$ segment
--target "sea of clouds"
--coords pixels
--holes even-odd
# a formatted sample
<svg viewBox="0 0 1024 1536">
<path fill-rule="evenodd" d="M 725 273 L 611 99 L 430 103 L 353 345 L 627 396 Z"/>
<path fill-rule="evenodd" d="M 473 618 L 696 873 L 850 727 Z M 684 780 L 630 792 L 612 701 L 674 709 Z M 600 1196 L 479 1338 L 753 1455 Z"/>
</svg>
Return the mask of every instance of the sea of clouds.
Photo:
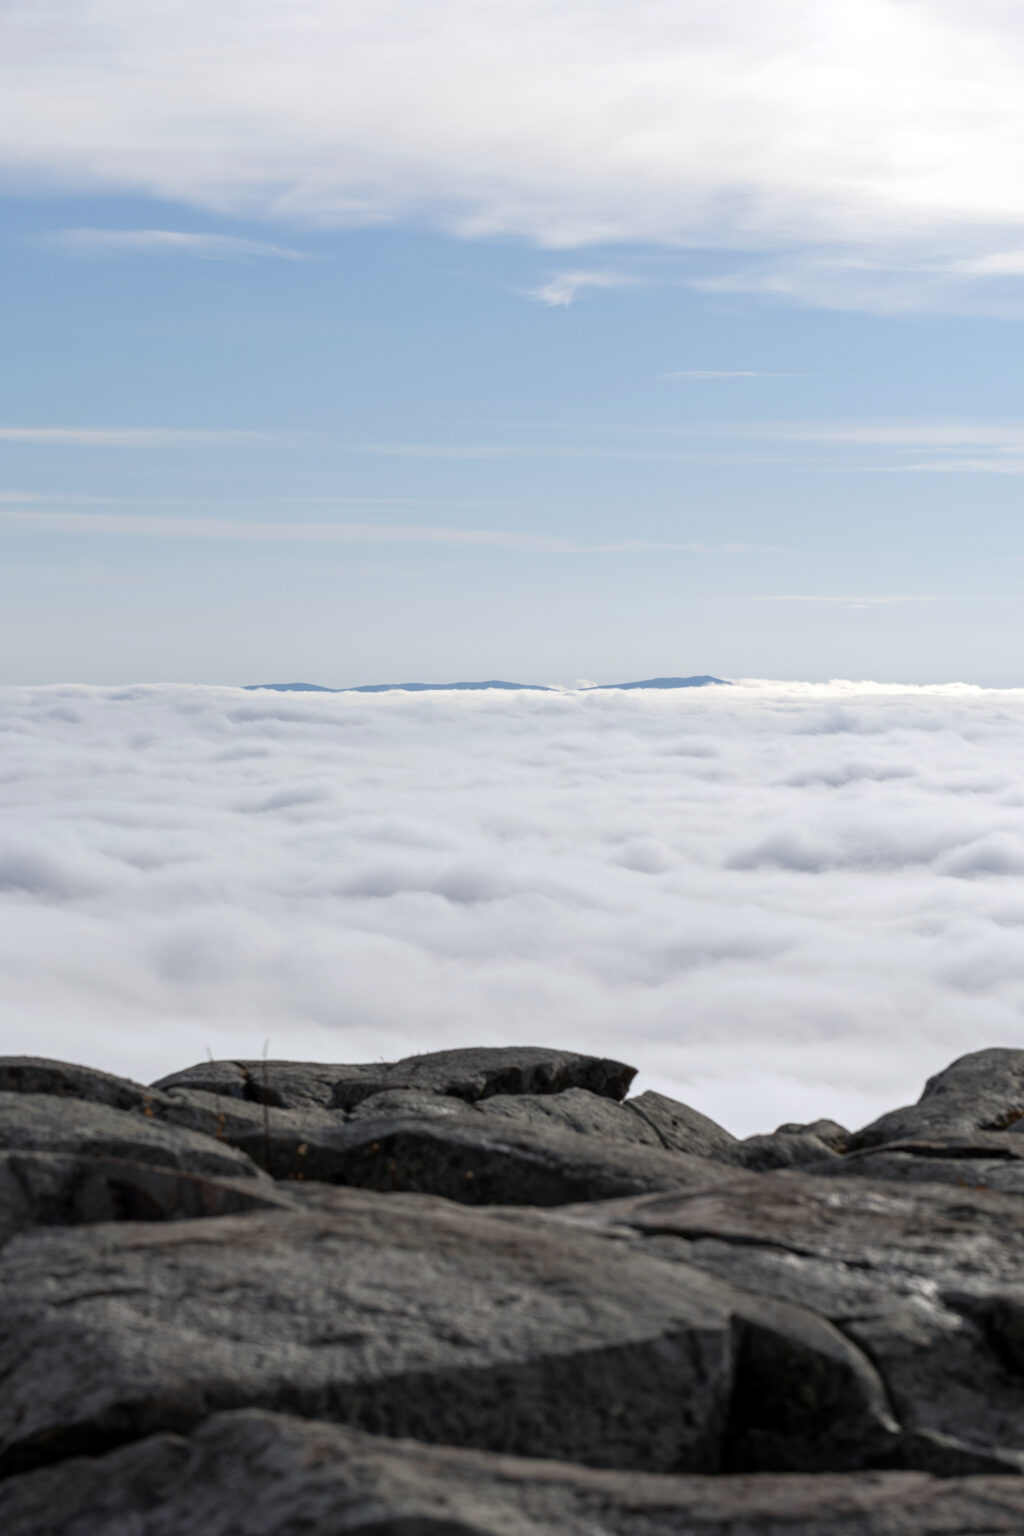
<svg viewBox="0 0 1024 1536">
<path fill-rule="evenodd" d="M 69 1057 L 146 1080 L 207 1055 L 312 1059 L 356 1062 L 469 1043 L 540 1043 L 610 1053 L 641 1067 L 639 1083 L 685 1098 L 741 1134 L 826 1112 L 851 1125 L 916 1096 L 925 1076 L 958 1054 L 986 1044 L 1024 1045 L 1024 690 L 755 682 L 675 693 L 292 695 L 192 686 L 6 688 L 0 691 L 0 1051 Z"/>
</svg>

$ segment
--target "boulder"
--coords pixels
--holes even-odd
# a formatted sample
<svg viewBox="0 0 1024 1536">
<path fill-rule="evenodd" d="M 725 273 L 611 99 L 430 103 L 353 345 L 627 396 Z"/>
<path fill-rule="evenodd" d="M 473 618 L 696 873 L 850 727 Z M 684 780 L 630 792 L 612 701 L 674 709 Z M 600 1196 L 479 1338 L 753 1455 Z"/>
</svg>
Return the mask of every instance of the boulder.
<svg viewBox="0 0 1024 1536">
<path fill-rule="evenodd" d="M 555 1121 L 484 1114 L 468 1105 L 459 1112 L 356 1118 L 327 1126 L 317 1123 L 282 1124 L 271 1115 L 268 1132 L 260 1125 L 232 1133 L 232 1142 L 262 1165 L 269 1149 L 269 1171 L 280 1180 L 312 1180 L 390 1192 L 401 1191 L 437 1195 L 465 1204 L 547 1206 L 705 1184 L 726 1172 L 721 1166 L 651 1145 L 636 1145 L 565 1129 Z"/>
<path fill-rule="evenodd" d="M 963 1188 L 1000 1190 L 1005 1193 L 1024 1193 L 1024 1137 L 1013 1134 L 1013 1128 L 1005 1132 L 978 1132 L 972 1135 L 893 1142 L 870 1148 L 814 1166 L 812 1172 L 832 1178 L 862 1178 L 890 1180 L 903 1183 L 946 1183 Z"/>
<path fill-rule="evenodd" d="M 210 1136 L 164 1123 L 154 1117 L 76 1098 L 63 1099 L 56 1113 L 51 1095 L 27 1093 L 0 1093 L 0 1151 L 49 1153 L 82 1158 L 101 1157 L 154 1165 L 212 1177 L 261 1178 L 261 1170 L 243 1152 Z"/>
<path fill-rule="evenodd" d="M 1011 1195 L 931 1184 L 901 1186 L 862 1179 L 838 1181 L 795 1172 L 732 1175 L 712 1188 L 560 1210 L 549 1218 L 613 1230 L 644 1233 L 661 1255 L 707 1271 L 740 1292 L 792 1303 L 831 1323 L 875 1365 L 902 1433 L 898 1448 L 881 1458 L 883 1464 L 912 1466 L 948 1475 L 1024 1468 L 1024 1356 L 1007 1345 L 1017 1324 L 994 1326 L 991 1317 L 1016 1318 L 1007 1299 L 1024 1293 L 1024 1232 L 1018 1200 Z"/>
<path fill-rule="evenodd" d="M 647 1091 L 627 1101 L 627 1107 L 654 1129 L 661 1143 L 666 1149 L 723 1161 L 730 1161 L 737 1143 L 735 1137 L 711 1119 L 685 1104 L 653 1091 Z"/>
<path fill-rule="evenodd" d="M 990 1048 L 965 1055 L 928 1080 L 917 1104 L 890 1111 L 851 1136 L 848 1146 L 853 1151 L 899 1141 L 967 1135 L 977 1131 L 1003 1130 L 1024 1118 L 1024 1050 Z"/>
<path fill-rule="evenodd" d="M 568 1052 L 532 1047 L 506 1047 L 440 1051 L 396 1062 L 341 1066 L 285 1062 L 240 1061 L 203 1063 L 161 1079 L 155 1086 L 159 1091 L 174 1088 L 196 1089 L 230 1098 L 241 1098 L 285 1108 L 319 1107 L 350 1110 L 370 1095 L 398 1088 L 447 1095 L 472 1102 L 498 1094 L 557 1093 L 574 1086 L 617 1101 L 625 1096 L 636 1069 L 614 1061 Z"/>
<path fill-rule="evenodd" d="M 379 1433 L 629 1469 L 714 1471 L 720 1465 L 732 1376 L 734 1300 L 730 1286 L 631 1244 L 524 1212 L 514 1219 L 431 1200 L 337 1189 L 319 1210 L 267 1212 L 169 1224 L 126 1223 L 24 1233 L 0 1251 L 0 1377 L 0 1472 L 9 1473 L 160 1431 L 182 1432 L 217 1410 L 252 1406 L 342 1421 Z"/>
<path fill-rule="evenodd" d="M 155 1091 L 126 1079 L 93 1069 L 59 1061 L 26 1056 L 0 1057 L 0 1093 L 44 1094 L 64 1098 L 73 1098 L 124 1110 L 137 1109 L 144 1110 L 161 1096 Z"/>
<path fill-rule="evenodd" d="M 112 1157 L 68 1155 L 24 1151 L 0 1153 L 0 1244 L 31 1227 L 118 1221 L 164 1221 L 216 1216 L 257 1209 L 283 1208 L 289 1205 L 288 1195 L 268 1180 L 249 1177 L 217 1178 Z"/>
<path fill-rule="evenodd" d="M 378 1437 L 329 1423 L 250 1410 L 215 1414 L 187 1436 L 162 1432 L 95 1458 L 83 1457 L 11 1478 L 0 1486 L 0 1526 L 8 1536 L 181 1536 L 186 1531 L 211 1536 L 444 1536 L 966 1536 L 1017 1536 L 1024 1527 L 1024 1479 L 982 1476 L 940 1480 L 916 1472 L 702 1477 L 623 1473 Z"/>
<path fill-rule="evenodd" d="M 756 1171 L 813 1166 L 838 1160 L 838 1154 L 815 1134 L 783 1131 L 767 1135 L 752 1136 L 737 1143 L 732 1156 L 738 1165 Z"/>
<path fill-rule="evenodd" d="M 636 1113 L 630 1101 L 620 1103 L 580 1088 L 572 1088 L 556 1094 L 534 1095 L 497 1095 L 483 1100 L 476 1106 L 477 1111 L 488 1118 L 558 1130 L 566 1130 L 615 1142 L 664 1148 L 664 1144 L 656 1129 L 641 1115 Z"/>
<path fill-rule="evenodd" d="M 825 1118 L 809 1123 L 786 1123 L 777 1127 L 775 1134 L 797 1134 L 814 1136 L 832 1150 L 841 1153 L 846 1151 L 851 1133 L 845 1127 L 830 1119 Z"/>
</svg>

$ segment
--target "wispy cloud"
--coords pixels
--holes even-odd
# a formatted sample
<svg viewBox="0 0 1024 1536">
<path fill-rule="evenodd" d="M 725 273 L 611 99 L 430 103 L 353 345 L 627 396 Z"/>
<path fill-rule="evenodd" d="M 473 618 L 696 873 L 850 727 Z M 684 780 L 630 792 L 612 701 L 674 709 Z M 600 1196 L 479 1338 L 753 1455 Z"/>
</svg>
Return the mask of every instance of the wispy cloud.
<svg viewBox="0 0 1024 1536">
<path fill-rule="evenodd" d="M 631 277 L 611 271 L 574 270 L 557 274 L 546 283 L 536 288 L 527 291 L 529 297 L 549 307 L 567 307 L 573 303 L 582 291 L 589 289 L 609 289 L 633 286 L 637 280 Z"/>
<path fill-rule="evenodd" d="M 899 302 L 913 304 L 922 263 L 946 264 L 961 286 L 1016 275 L 1024 225 L 1020 152 L 1024 113 L 1020 81 L 1024 18 L 1007 0 L 977 0 L 970 8 L 943 0 L 835 0 L 696 0 L 682 8 L 646 0 L 624 7 L 605 0 L 423 3 L 314 0 L 284 8 L 270 0 L 248 0 L 243 28 L 236 0 L 104 0 L 103 6 L 38 0 L 0 8 L 0 167 L 34 182 L 147 194 L 204 208 L 324 226 L 421 220 L 470 237 L 504 234 L 563 250 L 612 242 L 867 257 L 877 270 L 799 265 L 760 280 L 822 303 L 881 303 L 891 273 L 912 272 Z M 193 254 L 241 255 L 211 235 Z M 543 302 L 564 305 L 566 288 L 555 277 Z M 928 298 L 941 303 L 955 288 L 942 278 Z M 128 231 L 165 244 L 177 231 Z M 224 58 L 231 60 L 230 92 L 224 88 Z"/>
<path fill-rule="evenodd" d="M 760 602 L 808 604 L 838 606 L 854 609 L 866 609 L 876 607 L 909 604 L 932 603 L 940 601 L 938 597 L 918 595 L 856 596 L 813 594 L 778 594 L 758 596 L 754 600 Z"/>
<path fill-rule="evenodd" d="M 0 426 L 0 442 L 79 447 L 156 447 L 253 441 L 265 438 L 267 434 L 255 431 L 160 428 L 40 427 Z"/>
<path fill-rule="evenodd" d="M 14 507 L 8 502 L 0 506 L 0 524 L 41 533 L 188 540 L 294 544 L 354 545 L 365 544 L 462 546 L 554 554 L 608 554 L 671 551 L 701 555 L 752 555 L 768 552 L 766 547 L 735 543 L 715 545 L 699 542 L 625 540 L 590 543 L 532 533 L 493 529 L 437 527 L 412 524 L 347 523 L 192 517 L 91 512 L 65 512 Z"/>
<path fill-rule="evenodd" d="M 793 375 L 774 372 L 766 372 L 747 370 L 676 370 L 662 376 L 667 379 L 672 380 L 692 379 L 697 380 L 744 379 L 789 377 Z"/>
<path fill-rule="evenodd" d="M 303 261 L 312 259 L 307 253 L 282 245 L 217 233 L 203 233 L 154 229 L 110 229 L 83 227 L 60 230 L 53 238 L 64 247 L 77 252 L 100 255 L 107 254 L 185 255 L 207 260 L 245 260 L 268 258 Z"/>
</svg>

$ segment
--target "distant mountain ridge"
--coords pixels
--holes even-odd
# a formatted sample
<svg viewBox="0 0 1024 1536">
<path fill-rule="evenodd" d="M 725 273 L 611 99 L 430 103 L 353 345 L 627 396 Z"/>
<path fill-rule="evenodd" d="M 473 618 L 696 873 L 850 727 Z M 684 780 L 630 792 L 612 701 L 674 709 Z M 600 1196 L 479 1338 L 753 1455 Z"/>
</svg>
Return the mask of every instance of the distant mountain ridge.
<svg viewBox="0 0 1024 1536">
<path fill-rule="evenodd" d="M 395 691 L 421 692 L 502 690 L 507 691 L 561 691 L 548 685 L 537 685 L 495 680 L 462 681 L 443 684 L 425 683 L 393 683 L 366 685 L 337 689 L 331 689 L 318 684 L 300 682 L 245 685 L 247 691 L 268 690 L 281 692 L 354 693 L 374 694 Z M 710 686 L 730 686 L 729 681 L 709 675 L 698 675 L 689 677 L 664 677 L 613 684 L 591 684 L 578 691 L 592 691 L 652 689 L 666 690 Z"/>
</svg>

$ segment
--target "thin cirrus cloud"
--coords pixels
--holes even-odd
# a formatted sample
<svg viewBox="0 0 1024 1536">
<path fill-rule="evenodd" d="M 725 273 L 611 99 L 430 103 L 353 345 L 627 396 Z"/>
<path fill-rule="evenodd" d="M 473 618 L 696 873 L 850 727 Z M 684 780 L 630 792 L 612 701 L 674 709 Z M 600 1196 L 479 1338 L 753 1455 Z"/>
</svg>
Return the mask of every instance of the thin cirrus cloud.
<svg viewBox="0 0 1024 1536">
<path fill-rule="evenodd" d="M 137 254 L 162 256 L 185 255 L 207 260 L 246 260 L 265 258 L 304 261 L 312 259 L 308 254 L 289 247 L 225 234 L 188 232 L 157 229 L 109 229 L 81 227 L 62 230 L 53 238 L 62 246 L 79 253 L 96 255 Z"/>
<path fill-rule="evenodd" d="M 115 448 L 184 447 L 192 445 L 244 442 L 262 439 L 267 434 L 245 430 L 222 430 L 133 427 L 48 427 L 2 426 L 0 430 L 0 442 L 47 446 Z"/>
<path fill-rule="evenodd" d="M 854 596 L 823 594 L 773 594 L 758 596 L 755 600 L 760 602 L 809 604 L 840 606 L 852 609 L 867 609 L 872 607 L 924 603 L 933 603 L 939 601 L 938 597 L 919 595 Z"/>
<path fill-rule="evenodd" d="M 0 957 L 7 1009 L 33 1050 L 150 1080 L 191 1060 L 257 1056 L 269 1036 L 271 1055 L 309 1060 L 374 1060 L 451 1046 L 538 1041 L 630 1060 L 642 1070 L 638 1086 L 670 1092 L 744 1134 L 827 1114 L 852 1127 L 918 1095 L 925 1077 L 965 1050 L 1020 1043 L 1024 851 L 1020 809 L 1024 691 L 843 683 L 740 683 L 668 693 L 290 695 L 195 685 L 0 689 L 12 750 L 0 786 Z M 335 685 L 376 680 L 330 672 L 308 680 Z"/>
<path fill-rule="evenodd" d="M 872 302 L 852 267 L 842 277 L 834 258 L 868 259 L 879 292 L 908 270 L 907 299 L 928 262 L 962 285 L 1013 278 L 1024 237 L 1024 15 L 1004 0 L 915 0 L 698 0 L 673 8 L 658 0 L 450 0 L 443 6 L 369 0 L 296 0 L 286 8 L 267 0 L 158 0 L 69 6 L 66 0 L 38 0 L 0 14 L 0 171 L 9 182 L 136 193 L 295 225 L 339 226 L 415 219 L 466 237 L 502 234 L 565 250 L 609 241 L 779 253 L 790 264 L 773 279 L 826 302 Z"/>
<path fill-rule="evenodd" d="M 672 551 L 705 555 L 748 555 L 768 553 L 771 547 L 736 543 L 713 545 L 697 541 L 688 542 L 624 540 L 595 543 L 499 529 L 437 527 L 419 524 L 361 523 L 153 515 L 143 514 L 40 510 L 30 499 L 0 494 L 0 526 L 46 534 L 152 539 L 310 545 L 385 544 L 445 545 L 514 550 L 545 554 L 615 554 Z M 10 504 L 16 499 L 30 502 L 26 508 Z"/>
<path fill-rule="evenodd" d="M 747 370 L 676 370 L 662 376 L 670 380 L 703 380 L 744 379 L 790 377 L 788 374 Z"/>
<path fill-rule="evenodd" d="M 546 283 L 527 291 L 527 296 L 549 307 L 567 307 L 574 303 L 582 291 L 597 289 L 609 289 L 633 286 L 636 279 L 611 271 L 591 271 L 581 270 L 558 273 Z"/>
</svg>

